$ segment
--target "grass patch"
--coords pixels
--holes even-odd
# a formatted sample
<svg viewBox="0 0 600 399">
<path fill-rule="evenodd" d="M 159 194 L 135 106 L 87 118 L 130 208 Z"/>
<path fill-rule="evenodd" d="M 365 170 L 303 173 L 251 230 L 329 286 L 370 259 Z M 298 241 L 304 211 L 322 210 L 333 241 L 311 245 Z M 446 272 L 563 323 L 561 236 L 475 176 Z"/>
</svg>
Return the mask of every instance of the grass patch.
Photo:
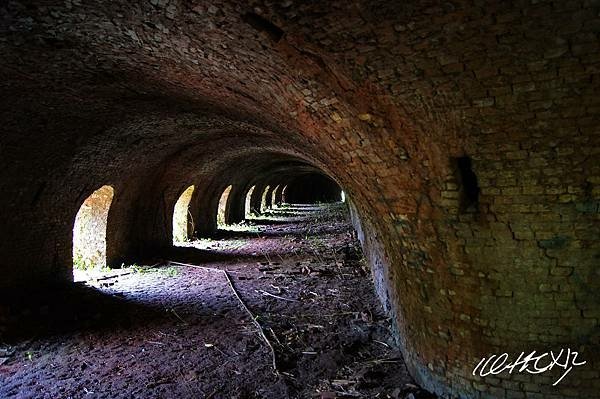
<svg viewBox="0 0 600 399">
<path fill-rule="evenodd" d="M 178 269 L 172 266 L 166 267 L 151 267 L 153 268 L 141 266 L 134 264 L 129 267 L 136 273 L 142 274 L 153 273 L 157 273 L 164 276 L 169 277 L 175 277 L 179 275 Z"/>
</svg>

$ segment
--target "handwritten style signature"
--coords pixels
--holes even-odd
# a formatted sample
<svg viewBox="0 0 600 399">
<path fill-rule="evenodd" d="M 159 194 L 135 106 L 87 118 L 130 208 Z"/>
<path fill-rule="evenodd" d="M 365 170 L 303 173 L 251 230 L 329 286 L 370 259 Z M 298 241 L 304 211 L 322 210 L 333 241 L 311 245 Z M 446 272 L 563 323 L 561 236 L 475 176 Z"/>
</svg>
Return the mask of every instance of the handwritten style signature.
<svg viewBox="0 0 600 399">
<path fill-rule="evenodd" d="M 496 375 L 506 371 L 511 375 L 516 369 L 518 373 L 526 372 L 532 374 L 539 374 L 550 370 L 556 366 L 565 370 L 561 377 L 553 383 L 555 387 L 574 367 L 586 364 L 586 361 L 577 362 L 578 352 L 567 348 L 567 350 L 563 349 L 557 354 L 552 351 L 536 355 L 536 351 L 531 352 L 525 356 L 525 352 L 521 352 L 516 361 L 509 363 L 509 356 L 506 352 L 499 355 L 494 354 L 487 358 L 482 358 L 480 362 L 474 368 L 472 374 L 484 377 L 488 375 Z M 563 352 L 567 356 L 562 362 Z M 543 362 L 542 358 L 548 358 Z"/>
</svg>

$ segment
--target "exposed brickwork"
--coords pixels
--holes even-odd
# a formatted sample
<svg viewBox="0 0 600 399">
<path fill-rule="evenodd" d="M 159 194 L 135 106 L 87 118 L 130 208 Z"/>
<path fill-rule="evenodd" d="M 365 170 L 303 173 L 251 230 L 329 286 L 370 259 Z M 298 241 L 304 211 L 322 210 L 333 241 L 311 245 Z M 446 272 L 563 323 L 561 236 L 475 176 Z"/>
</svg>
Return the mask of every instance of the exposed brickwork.
<svg viewBox="0 0 600 399">
<path fill-rule="evenodd" d="M 1 286 L 69 280 L 73 221 L 81 203 L 94 190 L 109 183 L 115 190 L 107 231 L 107 254 L 110 264 L 158 252 L 170 245 L 172 209 L 179 195 L 191 183 L 196 186 L 191 205 L 198 234 L 214 231 L 218 197 L 229 184 L 255 186 L 251 201 L 269 185 L 282 183 L 272 170 L 278 162 L 308 162 L 333 177 L 351 199 L 355 223 L 364 244 L 379 295 L 396 321 L 398 337 L 412 374 L 428 388 L 447 395 L 481 398 L 594 398 L 600 391 L 600 274 L 600 162 L 600 22 L 598 1 L 512 1 L 304 2 L 288 1 L 273 5 L 260 2 L 105 1 L 72 1 L 24 5 L 17 1 L 0 6 L 2 94 L 0 112 L 3 125 L 0 182 L 2 189 Z M 553 374 L 476 378 L 470 373 L 479 358 L 492 353 L 553 349 L 576 345 L 588 365 L 576 369 L 555 388 Z M 477 207 L 462 207 L 464 194 L 455 159 L 468 155 L 480 189 Z M 241 16 L 250 13 L 271 22 L 272 27 Z"/>
</svg>

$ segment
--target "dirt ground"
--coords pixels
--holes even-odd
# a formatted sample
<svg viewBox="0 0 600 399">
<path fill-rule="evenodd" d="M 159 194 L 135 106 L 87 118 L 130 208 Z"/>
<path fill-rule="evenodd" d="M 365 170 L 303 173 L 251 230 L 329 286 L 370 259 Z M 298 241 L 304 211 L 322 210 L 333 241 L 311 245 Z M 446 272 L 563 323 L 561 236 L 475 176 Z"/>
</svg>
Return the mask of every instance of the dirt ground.
<svg viewBox="0 0 600 399">
<path fill-rule="evenodd" d="M 159 260 L 152 266 L 134 266 L 105 273 L 97 280 L 76 284 L 72 287 L 4 301 L 4 331 L 0 346 L 0 398 L 7 398 L 295 398 L 434 398 L 414 385 L 393 340 L 389 324 L 373 291 L 373 286 L 343 204 L 323 206 L 287 206 L 242 226 L 232 226 L 214 239 L 191 242 L 175 248 L 169 259 Z M 230 286 L 227 277 L 265 334 L 268 344 Z M 213 268 L 219 270 L 202 269 L 191 265 Z"/>
</svg>

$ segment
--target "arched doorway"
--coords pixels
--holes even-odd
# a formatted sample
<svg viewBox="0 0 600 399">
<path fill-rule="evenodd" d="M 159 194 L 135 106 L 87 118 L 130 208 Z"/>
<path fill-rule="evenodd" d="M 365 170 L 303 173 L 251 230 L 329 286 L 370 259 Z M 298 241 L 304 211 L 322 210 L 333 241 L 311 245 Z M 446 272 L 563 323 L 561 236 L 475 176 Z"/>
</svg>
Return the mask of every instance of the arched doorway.
<svg viewBox="0 0 600 399">
<path fill-rule="evenodd" d="M 281 187 L 281 185 L 277 185 L 273 190 L 271 194 L 271 203 L 273 208 L 275 208 L 277 204 L 276 205 L 277 199 L 277 194 L 279 191 Z"/>
<path fill-rule="evenodd" d="M 114 191 L 111 186 L 105 185 L 95 191 L 84 201 L 76 215 L 73 231 L 73 271 L 75 281 L 81 280 L 85 280 L 89 272 L 106 267 L 106 231 L 109 211 L 114 195 Z"/>
<path fill-rule="evenodd" d="M 184 242 L 188 240 L 190 236 L 190 232 L 194 232 L 194 227 L 192 217 L 189 211 L 189 206 L 194 190 L 194 185 L 191 185 L 181 194 L 176 203 L 174 208 L 172 224 L 173 242 L 175 244 Z"/>
<path fill-rule="evenodd" d="M 247 193 L 245 199 L 245 218 L 247 218 L 251 216 L 252 212 L 251 205 L 251 201 L 252 195 L 256 187 L 257 186 L 252 186 L 248 192 Z"/>
<path fill-rule="evenodd" d="M 227 205 L 229 194 L 232 188 L 232 185 L 229 185 L 223 192 L 221 196 L 218 204 L 217 219 L 217 226 L 220 227 L 226 226 L 226 215 Z"/>
<path fill-rule="evenodd" d="M 267 208 L 267 195 L 270 189 L 270 187 L 271 186 L 267 185 L 264 190 L 261 197 L 261 201 L 260 210 L 261 212 L 265 212 Z"/>
</svg>

